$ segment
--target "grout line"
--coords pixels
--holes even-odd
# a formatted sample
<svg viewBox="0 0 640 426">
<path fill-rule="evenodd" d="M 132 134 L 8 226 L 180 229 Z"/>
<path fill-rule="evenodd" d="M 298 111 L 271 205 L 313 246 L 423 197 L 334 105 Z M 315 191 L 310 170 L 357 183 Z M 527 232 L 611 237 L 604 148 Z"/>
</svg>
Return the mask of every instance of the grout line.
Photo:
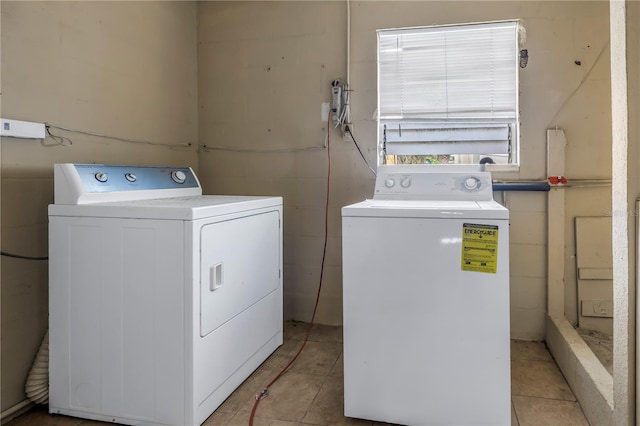
<svg viewBox="0 0 640 426">
<path fill-rule="evenodd" d="M 520 421 L 517 410 L 516 410 L 514 401 L 513 400 L 513 396 L 512 394 L 511 401 L 511 407 L 515 416 L 516 420 L 516 426 L 518 426 L 520 425 Z"/>
<path fill-rule="evenodd" d="M 329 369 L 329 373 L 328 371 L 327 377 L 332 377 L 331 374 L 336 366 L 341 357 L 342 355 L 343 357 L 343 350 L 342 348 L 332 366 Z M 341 345 L 342 347 L 343 349 L 343 345 Z M 337 377 L 339 376 L 334 376 Z"/>
<path fill-rule="evenodd" d="M 512 393 L 512 397 L 515 396 L 526 398 L 541 399 L 553 401 L 566 402 L 574 403 L 578 403 L 577 399 L 573 400 L 561 399 L 556 398 L 552 398 L 536 396 L 526 395 L 516 394 Z"/>
<path fill-rule="evenodd" d="M 328 377 L 328 373 L 324 378 L 324 380 L 318 389 L 318 390 L 308 407 L 301 419 L 299 423 L 302 423 L 309 412 L 311 408 L 314 404 L 319 395 L 327 381 L 329 376 Z"/>
</svg>

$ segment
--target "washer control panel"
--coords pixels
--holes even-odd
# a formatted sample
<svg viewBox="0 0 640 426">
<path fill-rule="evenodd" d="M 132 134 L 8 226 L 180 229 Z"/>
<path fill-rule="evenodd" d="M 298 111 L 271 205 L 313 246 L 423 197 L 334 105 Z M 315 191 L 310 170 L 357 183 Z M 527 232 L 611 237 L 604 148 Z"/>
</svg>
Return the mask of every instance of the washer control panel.
<svg viewBox="0 0 640 426">
<path fill-rule="evenodd" d="M 414 200 L 418 199 L 433 200 L 472 200 L 476 201 L 487 200 L 493 200 L 491 177 L 490 173 L 486 172 L 469 170 L 448 170 L 440 168 L 436 171 L 430 171 L 427 166 L 423 172 L 415 168 L 405 169 L 401 166 L 387 166 L 378 168 L 374 199 L 407 199 Z"/>
<path fill-rule="evenodd" d="M 480 189 L 482 185 L 480 180 L 478 177 L 474 176 L 470 176 L 465 179 L 463 184 L 464 188 L 465 189 L 471 191 L 475 191 Z"/>
</svg>

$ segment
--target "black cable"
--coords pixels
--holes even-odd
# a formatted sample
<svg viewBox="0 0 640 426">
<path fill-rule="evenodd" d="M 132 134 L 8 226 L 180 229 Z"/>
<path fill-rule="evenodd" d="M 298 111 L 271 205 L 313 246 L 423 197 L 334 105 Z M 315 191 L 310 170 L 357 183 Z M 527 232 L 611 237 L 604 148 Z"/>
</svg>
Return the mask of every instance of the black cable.
<svg viewBox="0 0 640 426">
<path fill-rule="evenodd" d="M 72 145 L 74 143 L 69 138 L 53 134 L 50 129 L 51 129 L 51 125 L 45 125 L 45 128 L 47 133 L 50 138 L 57 142 L 58 145 L 67 147 Z M 69 142 L 65 144 L 65 140 Z"/>
<path fill-rule="evenodd" d="M 53 128 L 64 131 L 74 133 L 86 135 L 101 138 L 109 139 L 124 142 L 134 143 L 168 147 L 189 147 L 193 144 L 189 143 L 181 144 L 168 144 L 144 140 L 131 139 L 94 132 L 82 130 L 74 129 L 47 123 L 45 123 L 47 128 Z M 65 137 L 69 142 L 71 142 L 70 139 Z"/>
<path fill-rule="evenodd" d="M 3 256 L 20 259 L 31 260 L 36 260 L 40 261 L 50 259 L 47 257 L 34 257 L 21 255 L 9 253 L 7 252 L 2 251 L 1 250 L 0 255 Z"/>
<path fill-rule="evenodd" d="M 374 176 L 378 176 L 375 170 L 370 166 L 359 146 L 354 136 L 351 131 L 350 127 L 348 125 L 346 126 L 345 127 L 345 131 L 349 134 L 359 153 L 365 163 Z"/>
</svg>

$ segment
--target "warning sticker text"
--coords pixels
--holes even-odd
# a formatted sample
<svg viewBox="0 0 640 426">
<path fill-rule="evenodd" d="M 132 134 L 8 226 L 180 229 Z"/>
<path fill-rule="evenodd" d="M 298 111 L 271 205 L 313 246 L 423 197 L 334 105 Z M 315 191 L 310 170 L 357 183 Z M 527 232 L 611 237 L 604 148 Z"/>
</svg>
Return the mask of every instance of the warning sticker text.
<svg viewBox="0 0 640 426">
<path fill-rule="evenodd" d="M 496 273 L 497 267 L 498 231 L 498 226 L 493 225 L 473 224 L 464 223 L 463 226 L 462 251 L 462 259 L 461 266 L 462 270 L 489 273 Z"/>
</svg>

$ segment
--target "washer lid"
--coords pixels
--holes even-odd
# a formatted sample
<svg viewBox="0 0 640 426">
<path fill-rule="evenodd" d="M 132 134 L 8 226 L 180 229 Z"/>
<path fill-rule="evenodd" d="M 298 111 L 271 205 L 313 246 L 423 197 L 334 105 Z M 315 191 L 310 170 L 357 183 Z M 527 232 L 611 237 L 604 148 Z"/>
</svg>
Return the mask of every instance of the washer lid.
<svg viewBox="0 0 640 426">
<path fill-rule="evenodd" d="M 49 205 L 49 216 L 124 218 L 145 219 L 195 220 L 271 207 L 282 207 L 282 197 L 238 196 L 205 195 L 196 196 L 154 199 L 71 205 L 55 204 Z"/>
<path fill-rule="evenodd" d="M 430 218 L 453 219 L 509 219 L 509 212 L 505 207 L 494 201 L 454 201 L 432 200 L 378 200 L 374 199 L 343 207 L 342 212 L 342 217 L 377 217 L 400 218 Z"/>
</svg>

